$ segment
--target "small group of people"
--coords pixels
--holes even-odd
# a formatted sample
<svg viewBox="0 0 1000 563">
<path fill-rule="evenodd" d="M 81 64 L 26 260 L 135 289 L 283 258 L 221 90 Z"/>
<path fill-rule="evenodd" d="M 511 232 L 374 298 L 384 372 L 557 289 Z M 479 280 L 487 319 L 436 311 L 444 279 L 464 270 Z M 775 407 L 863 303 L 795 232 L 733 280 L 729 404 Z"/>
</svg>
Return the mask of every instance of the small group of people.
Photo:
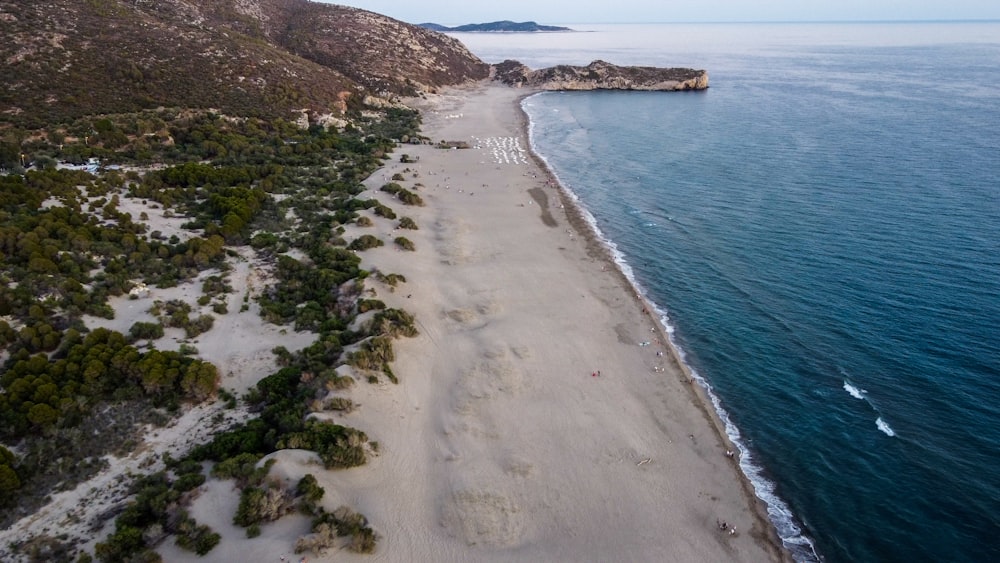
<svg viewBox="0 0 1000 563">
<path fill-rule="evenodd" d="M 720 531 L 728 531 L 729 535 L 733 536 L 736 535 L 736 528 L 727 524 L 725 521 L 721 521 L 717 520 L 717 524 Z"/>
</svg>

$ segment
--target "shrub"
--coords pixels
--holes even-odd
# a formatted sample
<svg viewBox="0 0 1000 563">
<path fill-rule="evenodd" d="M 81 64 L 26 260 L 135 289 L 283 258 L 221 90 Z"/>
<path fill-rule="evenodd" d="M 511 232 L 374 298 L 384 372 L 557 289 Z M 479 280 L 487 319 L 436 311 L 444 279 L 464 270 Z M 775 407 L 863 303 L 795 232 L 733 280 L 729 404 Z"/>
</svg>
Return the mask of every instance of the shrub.
<svg viewBox="0 0 1000 563">
<path fill-rule="evenodd" d="M 173 488 L 181 492 L 186 492 L 194 489 L 202 485 L 205 481 L 205 476 L 200 473 L 191 473 L 180 476 L 174 483 Z"/>
<path fill-rule="evenodd" d="M 254 526 L 264 522 L 275 521 L 288 512 L 292 505 L 288 494 L 278 483 L 272 483 L 267 486 L 261 487 L 250 486 L 245 488 L 241 494 L 240 503 L 233 521 L 236 524 L 248 528 L 247 537 L 254 537 L 260 533 L 259 527 L 253 531 Z"/>
<path fill-rule="evenodd" d="M 418 230 L 418 226 L 411 218 L 407 217 L 402 217 L 399 222 L 398 226 L 400 228 L 412 230 Z"/>
<path fill-rule="evenodd" d="M 214 323 L 214 318 L 210 315 L 201 315 L 196 319 L 189 322 L 184 326 L 186 337 L 192 338 L 211 329 Z"/>
<path fill-rule="evenodd" d="M 306 474 L 299 482 L 296 488 L 296 493 L 300 498 L 299 507 L 302 512 L 311 515 L 322 511 L 322 507 L 316 506 L 326 492 L 320 485 L 312 474 Z"/>
<path fill-rule="evenodd" d="M 394 273 L 386 274 L 380 272 L 376 272 L 376 279 L 382 282 L 391 287 L 395 287 L 399 282 L 406 282 L 406 279 L 403 275 Z"/>
<path fill-rule="evenodd" d="M 420 196 L 413 192 L 403 189 L 395 196 L 406 205 L 423 206 L 424 202 Z"/>
<path fill-rule="evenodd" d="M 394 360 L 394 356 L 390 338 L 383 336 L 378 336 L 364 342 L 358 350 L 350 355 L 348 363 L 356 368 L 366 370 L 375 370 L 380 369 L 385 364 Z"/>
<path fill-rule="evenodd" d="M 348 250 L 366 250 L 371 248 L 383 246 L 384 244 L 381 240 L 374 236 L 370 235 L 363 235 L 353 241 L 348 246 Z"/>
<path fill-rule="evenodd" d="M 312 533 L 327 536 L 334 534 L 340 537 L 350 537 L 351 541 L 348 545 L 349 549 L 357 553 L 369 553 L 374 550 L 376 537 L 373 530 L 369 527 L 367 519 L 362 515 L 345 506 L 341 506 L 331 513 L 323 513 L 313 521 Z"/>
<path fill-rule="evenodd" d="M 254 453 L 240 453 L 215 465 L 212 470 L 212 475 L 221 479 L 235 479 L 240 486 L 256 485 L 262 483 L 274 461 L 270 460 L 260 468 L 255 467 L 262 456 Z"/>
<path fill-rule="evenodd" d="M 355 221 L 356 225 L 362 227 L 370 227 L 374 225 L 373 221 L 368 217 L 363 215 L 358 217 Z"/>
<path fill-rule="evenodd" d="M 378 310 L 385 309 L 386 307 L 385 303 L 380 300 L 374 299 L 359 299 L 357 304 L 359 313 L 364 313 L 373 310 Z"/>
<path fill-rule="evenodd" d="M 379 203 L 374 207 L 374 211 L 375 215 L 383 217 L 391 220 L 396 219 L 396 215 L 394 211 L 390 208 L 386 206 Z"/>
<path fill-rule="evenodd" d="M 402 191 L 403 187 L 396 183 L 392 182 L 384 185 L 380 187 L 380 191 L 381 191 L 395 195 Z M 401 177 L 397 179 L 403 179 Z"/>
<path fill-rule="evenodd" d="M 158 322 L 154 323 L 150 322 L 136 322 L 129 328 L 129 340 L 133 342 L 139 340 L 155 340 L 164 336 L 164 330 L 162 325 Z"/>
<path fill-rule="evenodd" d="M 411 251 L 415 251 L 415 247 L 414 243 L 405 237 L 400 236 L 394 239 L 395 244 L 400 248 L 406 250 Z"/>
<path fill-rule="evenodd" d="M 369 334 L 383 335 L 393 337 L 405 336 L 406 337 L 415 337 L 418 333 L 415 324 L 415 318 L 412 314 L 400 309 L 391 308 L 378 312 L 370 322 L 368 330 Z"/>
<path fill-rule="evenodd" d="M 198 525 L 196 521 L 183 513 L 177 524 L 176 537 L 175 543 L 180 547 L 186 550 L 194 552 L 202 556 L 211 551 L 221 541 L 221 536 L 217 533 L 213 532 L 209 526 L 205 525 Z"/>
<path fill-rule="evenodd" d="M 351 412 L 354 408 L 354 404 L 351 399 L 344 397 L 334 397 L 326 401 L 325 408 L 329 410 L 347 412 Z"/>
<path fill-rule="evenodd" d="M 367 436 L 362 432 L 358 430 L 323 421 L 310 420 L 306 424 L 303 431 L 290 433 L 281 439 L 276 446 L 279 449 L 309 449 L 317 453 L 327 469 L 353 467 L 363 465 L 366 460 L 363 444 L 367 441 Z"/>
</svg>

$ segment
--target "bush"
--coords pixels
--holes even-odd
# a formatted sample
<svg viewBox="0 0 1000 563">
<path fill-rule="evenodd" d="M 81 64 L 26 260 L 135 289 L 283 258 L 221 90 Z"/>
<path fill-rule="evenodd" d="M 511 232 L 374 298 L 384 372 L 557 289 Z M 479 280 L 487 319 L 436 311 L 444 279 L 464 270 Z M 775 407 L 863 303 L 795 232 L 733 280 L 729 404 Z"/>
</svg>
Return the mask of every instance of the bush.
<svg viewBox="0 0 1000 563">
<path fill-rule="evenodd" d="M 275 521 L 288 512 L 292 505 L 287 493 L 278 484 L 271 484 L 263 488 L 252 486 L 245 488 L 242 493 L 239 506 L 233 520 L 234 524 L 248 528 L 247 533 L 248 537 L 254 537 L 260 533 L 259 527 L 255 530 L 255 534 L 251 535 L 253 527 L 263 522 Z"/>
<path fill-rule="evenodd" d="M 235 479 L 240 486 L 258 485 L 263 481 L 274 462 L 273 458 L 260 468 L 255 467 L 262 456 L 255 453 L 240 453 L 215 465 L 212 470 L 212 475 L 221 479 Z"/>
<path fill-rule="evenodd" d="M 393 183 L 388 183 L 380 187 L 380 191 L 381 191 L 395 195 L 402 191 L 403 187 L 397 183 L 391 182 Z M 399 178 L 401 181 L 402 177 Z"/>
<path fill-rule="evenodd" d="M 349 550 L 359 553 L 371 553 L 375 549 L 376 537 L 374 532 L 369 526 L 366 518 L 347 507 L 341 506 L 332 513 L 322 513 L 313 520 L 311 534 L 299 538 L 295 546 L 295 553 L 301 553 L 308 551 L 319 553 L 334 545 L 337 537 L 351 537 L 350 541 L 347 546 Z"/>
<path fill-rule="evenodd" d="M 363 235 L 353 241 L 348 246 L 348 250 L 366 250 L 372 248 L 383 246 L 384 244 L 381 240 L 374 236 L 370 235 Z"/>
<path fill-rule="evenodd" d="M 385 303 L 380 300 L 374 299 L 359 299 L 357 303 L 359 313 L 364 313 L 373 310 L 378 310 L 385 309 L 386 307 Z"/>
<path fill-rule="evenodd" d="M 129 341 L 134 342 L 140 340 L 155 340 L 164 336 L 164 330 L 162 324 L 158 322 L 154 323 L 150 322 L 136 322 L 129 328 Z"/>
<path fill-rule="evenodd" d="M 356 225 L 360 227 L 370 227 L 374 224 L 372 220 L 368 217 L 363 215 L 358 217 L 355 221 Z"/>
<path fill-rule="evenodd" d="M 376 272 L 376 279 L 382 282 L 391 287 L 395 287 L 399 283 L 401 282 L 406 283 L 406 278 L 401 274 L 392 273 L 388 274 L 383 274 L 380 272 Z"/>
<path fill-rule="evenodd" d="M 302 432 L 290 433 L 277 443 L 277 449 L 308 449 L 317 452 L 327 469 L 353 467 L 363 465 L 366 460 L 363 444 L 367 441 L 367 436 L 362 432 L 358 430 L 323 421 L 309 420 Z"/>
<path fill-rule="evenodd" d="M 317 506 L 317 504 L 325 494 L 325 490 L 320 486 L 315 478 L 312 474 L 306 474 L 299 482 L 296 488 L 296 493 L 300 498 L 299 506 L 301 511 L 307 514 L 311 515 L 322 511 L 322 508 Z"/>
<path fill-rule="evenodd" d="M 381 191 L 392 194 L 399 200 L 408 205 L 416 205 L 420 206 L 424 205 L 422 199 L 416 194 L 395 183 L 390 183 L 383 185 L 380 189 Z"/>
<path fill-rule="evenodd" d="M 391 220 L 396 219 L 396 215 L 394 211 L 390 208 L 386 206 L 379 203 L 374 208 L 374 212 L 376 216 L 380 216 Z"/>
<path fill-rule="evenodd" d="M 411 218 L 407 217 L 402 217 L 399 222 L 398 226 L 400 228 L 412 230 L 418 230 L 418 226 Z"/>
<path fill-rule="evenodd" d="M 205 525 L 198 525 L 196 521 L 183 513 L 177 524 L 176 537 L 175 543 L 180 547 L 186 550 L 194 552 L 201 556 L 210 552 L 221 541 L 221 536 L 217 533 L 213 532 L 209 526 Z"/>
<path fill-rule="evenodd" d="M 394 338 L 402 336 L 409 337 L 415 337 L 418 333 L 415 324 L 415 318 L 412 314 L 400 309 L 390 308 L 379 312 L 373 318 L 370 323 L 368 330 L 368 334 L 373 334 L 389 336 Z"/>
<path fill-rule="evenodd" d="M 394 239 L 395 244 L 400 248 L 406 250 L 411 251 L 415 251 L 415 246 L 413 242 L 408 239 L 401 236 Z"/>
<path fill-rule="evenodd" d="M 407 205 L 419 206 L 423 206 L 424 203 L 421 197 L 415 193 L 404 189 L 399 192 L 396 196 L 402 202 Z"/>
<path fill-rule="evenodd" d="M 191 473 L 180 476 L 174 483 L 173 488 L 181 492 L 186 492 L 194 489 L 202 485 L 206 479 L 204 475 L 200 473 Z"/>
<path fill-rule="evenodd" d="M 210 315 L 201 315 L 196 319 L 189 321 L 184 327 L 187 338 L 192 338 L 210 330 L 214 324 L 214 318 Z"/>
</svg>

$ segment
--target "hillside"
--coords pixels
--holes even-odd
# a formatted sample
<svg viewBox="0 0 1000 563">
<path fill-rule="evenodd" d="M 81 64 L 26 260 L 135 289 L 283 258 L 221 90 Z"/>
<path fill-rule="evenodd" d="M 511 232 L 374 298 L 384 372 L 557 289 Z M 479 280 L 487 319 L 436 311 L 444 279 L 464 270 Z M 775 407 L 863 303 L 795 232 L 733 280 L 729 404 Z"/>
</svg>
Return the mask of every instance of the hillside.
<svg viewBox="0 0 1000 563">
<path fill-rule="evenodd" d="M 236 115 L 280 116 L 293 109 L 310 109 L 322 112 L 343 111 L 367 95 L 407 94 L 486 77 L 489 68 L 455 39 L 363 10 L 302 0 L 113 0 L 0 0 L 0 58 L 3 62 L 4 79 L 0 85 L 0 114 L 3 120 L 30 127 L 92 114 L 131 111 L 162 106 L 218 109 Z"/>
</svg>

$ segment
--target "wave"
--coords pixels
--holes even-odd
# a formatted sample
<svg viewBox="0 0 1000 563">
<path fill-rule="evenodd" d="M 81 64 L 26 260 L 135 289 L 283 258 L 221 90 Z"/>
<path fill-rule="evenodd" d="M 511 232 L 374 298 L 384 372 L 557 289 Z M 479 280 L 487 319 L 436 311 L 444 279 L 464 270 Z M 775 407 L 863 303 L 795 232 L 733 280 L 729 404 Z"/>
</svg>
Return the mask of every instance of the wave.
<svg viewBox="0 0 1000 563">
<path fill-rule="evenodd" d="M 764 468 L 757 464 L 748 446 L 743 442 L 741 433 L 723 407 L 711 384 L 700 375 L 686 360 L 686 353 L 676 340 L 675 328 L 671 323 L 668 313 L 652 300 L 636 278 L 633 270 L 616 244 L 605 236 L 598 226 L 596 218 L 583 204 L 579 197 L 570 186 L 562 181 L 546 157 L 538 151 L 535 141 L 535 124 L 526 108 L 532 105 L 528 101 L 534 94 L 521 100 L 521 109 L 527 118 L 529 147 L 533 155 L 544 164 L 548 171 L 555 179 L 559 188 L 567 197 L 588 226 L 592 235 L 606 250 L 637 296 L 642 298 L 659 317 L 660 323 L 680 361 L 691 376 L 704 391 L 725 429 L 726 435 L 739 451 L 739 467 L 753 487 L 755 495 L 765 503 L 767 514 L 784 546 L 791 554 L 794 560 L 802 562 L 818 562 L 822 560 L 816 551 L 813 541 L 803 532 L 790 508 L 776 492 L 776 485 L 764 475 Z"/>
<path fill-rule="evenodd" d="M 887 422 L 884 421 L 878 408 L 872 402 L 869 398 L 867 390 L 862 389 L 855 386 L 848 381 L 844 379 L 843 387 L 851 396 L 857 399 L 866 401 L 875 413 L 880 414 L 876 419 L 876 425 L 879 430 L 890 437 L 895 437 L 896 433 Z"/>
<path fill-rule="evenodd" d="M 859 388 L 853 385 L 849 382 L 845 380 L 843 384 L 843 388 L 853 397 L 860 400 L 866 400 L 867 391 Z"/>
<path fill-rule="evenodd" d="M 895 437 L 896 435 L 895 431 L 879 416 L 876 420 L 876 425 L 878 428 L 880 430 L 888 436 Z"/>
</svg>

